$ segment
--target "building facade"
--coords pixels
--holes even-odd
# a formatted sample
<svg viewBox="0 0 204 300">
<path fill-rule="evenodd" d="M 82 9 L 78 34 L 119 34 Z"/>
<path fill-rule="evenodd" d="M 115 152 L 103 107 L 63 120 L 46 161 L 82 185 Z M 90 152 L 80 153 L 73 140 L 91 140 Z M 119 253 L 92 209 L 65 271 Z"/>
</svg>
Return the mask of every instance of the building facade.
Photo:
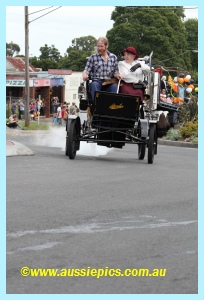
<svg viewBox="0 0 204 300">
<path fill-rule="evenodd" d="M 55 70 L 55 72 L 42 71 L 34 67 L 30 63 L 29 68 L 29 77 L 30 97 L 30 101 L 37 99 L 44 99 L 45 107 L 45 116 L 49 119 L 51 112 L 51 104 L 53 97 L 57 97 L 59 99 L 59 103 L 68 102 L 66 103 L 75 101 L 78 106 L 78 88 L 82 80 L 82 76 L 81 72 L 71 72 L 70 71 L 71 75 L 63 75 L 63 72 Z M 25 100 L 25 62 L 23 58 L 19 57 L 11 58 L 13 57 L 6 57 L 6 92 L 7 104 L 10 105 L 12 101 L 12 99 L 16 99 L 20 98 Z"/>
</svg>

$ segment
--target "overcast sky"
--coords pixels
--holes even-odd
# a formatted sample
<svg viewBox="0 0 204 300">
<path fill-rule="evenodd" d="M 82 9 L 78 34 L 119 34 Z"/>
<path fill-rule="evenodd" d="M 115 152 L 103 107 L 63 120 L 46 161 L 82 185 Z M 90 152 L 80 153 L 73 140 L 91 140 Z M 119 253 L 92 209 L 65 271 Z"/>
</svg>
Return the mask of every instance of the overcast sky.
<svg viewBox="0 0 204 300">
<path fill-rule="evenodd" d="M 113 21 L 110 20 L 112 11 L 114 10 L 114 6 L 63 6 L 59 8 L 59 6 L 50 7 L 48 6 L 29 6 L 29 21 L 31 22 L 29 25 L 29 50 L 30 56 L 39 56 L 40 54 L 39 48 L 47 43 L 50 47 L 53 43 L 60 52 L 62 56 L 71 44 L 72 39 L 84 36 L 91 35 L 97 38 L 101 36 L 105 36 L 107 31 L 113 27 Z M 24 6 L 6 6 L 6 42 L 9 43 L 12 41 L 20 46 L 21 50 L 19 54 L 25 54 L 25 45 L 24 40 L 25 40 L 24 17 Z M 190 9 L 186 9 L 185 12 L 187 18 L 198 18 L 198 10 L 195 6 Z"/>
</svg>

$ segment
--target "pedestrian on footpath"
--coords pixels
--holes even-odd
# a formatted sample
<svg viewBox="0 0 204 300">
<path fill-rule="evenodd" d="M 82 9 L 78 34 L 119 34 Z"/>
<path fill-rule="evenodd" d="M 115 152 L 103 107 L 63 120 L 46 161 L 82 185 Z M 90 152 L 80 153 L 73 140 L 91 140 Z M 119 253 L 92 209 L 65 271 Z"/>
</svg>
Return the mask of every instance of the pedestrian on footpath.
<svg viewBox="0 0 204 300">
<path fill-rule="evenodd" d="M 59 124 L 62 125 L 62 114 L 61 103 L 59 103 L 57 110 L 57 119 Z"/>
<path fill-rule="evenodd" d="M 20 100 L 19 105 L 19 120 L 23 119 L 22 118 L 22 116 L 24 116 L 25 105 L 24 104 L 22 100 Z"/>
<path fill-rule="evenodd" d="M 67 117 L 68 119 L 67 109 L 65 105 L 63 105 L 62 110 L 62 126 L 65 126 L 66 125 Z"/>
<path fill-rule="evenodd" d="M 11 107 L 12 114 L 16 114 L 16 112 L 17 106 L 15 101 L 14 99 Z"/>
</svg>

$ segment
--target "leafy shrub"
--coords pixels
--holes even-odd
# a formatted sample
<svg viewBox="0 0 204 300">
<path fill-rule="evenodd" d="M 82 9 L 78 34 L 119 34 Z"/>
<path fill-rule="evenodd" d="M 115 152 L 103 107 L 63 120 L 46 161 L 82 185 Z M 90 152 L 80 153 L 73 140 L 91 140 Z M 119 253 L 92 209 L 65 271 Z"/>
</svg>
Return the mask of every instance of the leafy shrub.
<svg viewBox="0 0 204 300">
<path fill-rule="evenodd" d="M 179 115 L 179 120 L 182 124 L 183 123 L 191 121 L 194 121 L 198 119 L 198 99 L 196 94 L 195 96 L 191 96 L 189 103 L 184 103 L 182 107 L 180 108 Z"/>
<path fill-rule="evenodd" d="M 197 120 L 196 122 L 188 121 L 190 122 L 187 122 L 179 129 L 181 134 L 183 138 L 189 138 L 193 136 L 193 137 L 197 137 L 198 135 L 198 124 Z"/>
<path fill-rule="evenodd" d="M 194 137 L 191 141 L 193 143 L 198 144 L 198 137 Z"/>
<path fill-rule="evenodd" d="M 169 129 L 164 139 L 167 140 L 177 141 L 181 139 L 182 137 L 180 130 L 177 130 L 172 128 L 170 129 Z"/>
</svg>

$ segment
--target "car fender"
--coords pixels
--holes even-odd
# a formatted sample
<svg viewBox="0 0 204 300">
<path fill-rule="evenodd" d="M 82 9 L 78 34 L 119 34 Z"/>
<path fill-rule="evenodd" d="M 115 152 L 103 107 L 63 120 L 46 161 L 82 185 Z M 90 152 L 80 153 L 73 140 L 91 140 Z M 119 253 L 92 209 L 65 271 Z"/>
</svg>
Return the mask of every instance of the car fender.
<svg viewBox="0 0 204 300">
<path fill-rule="evenodd" d="M 141 128 L 141 137 L 148 137 L 148 120 L 146 119 L 140 119 L 139 121 L 139 125 Z"/>
<path fill-rule="evenodd" d="M 80 131 L 81 124 L 80 119 L 78 116 L 74 115 L 69 115 L 66 125 L 66 130 L 68 134 L 69 132 L 69 130 L 71 123 L 76 123 L 75 125 L 77 129 L 78 134 Z"/>
</svg>

